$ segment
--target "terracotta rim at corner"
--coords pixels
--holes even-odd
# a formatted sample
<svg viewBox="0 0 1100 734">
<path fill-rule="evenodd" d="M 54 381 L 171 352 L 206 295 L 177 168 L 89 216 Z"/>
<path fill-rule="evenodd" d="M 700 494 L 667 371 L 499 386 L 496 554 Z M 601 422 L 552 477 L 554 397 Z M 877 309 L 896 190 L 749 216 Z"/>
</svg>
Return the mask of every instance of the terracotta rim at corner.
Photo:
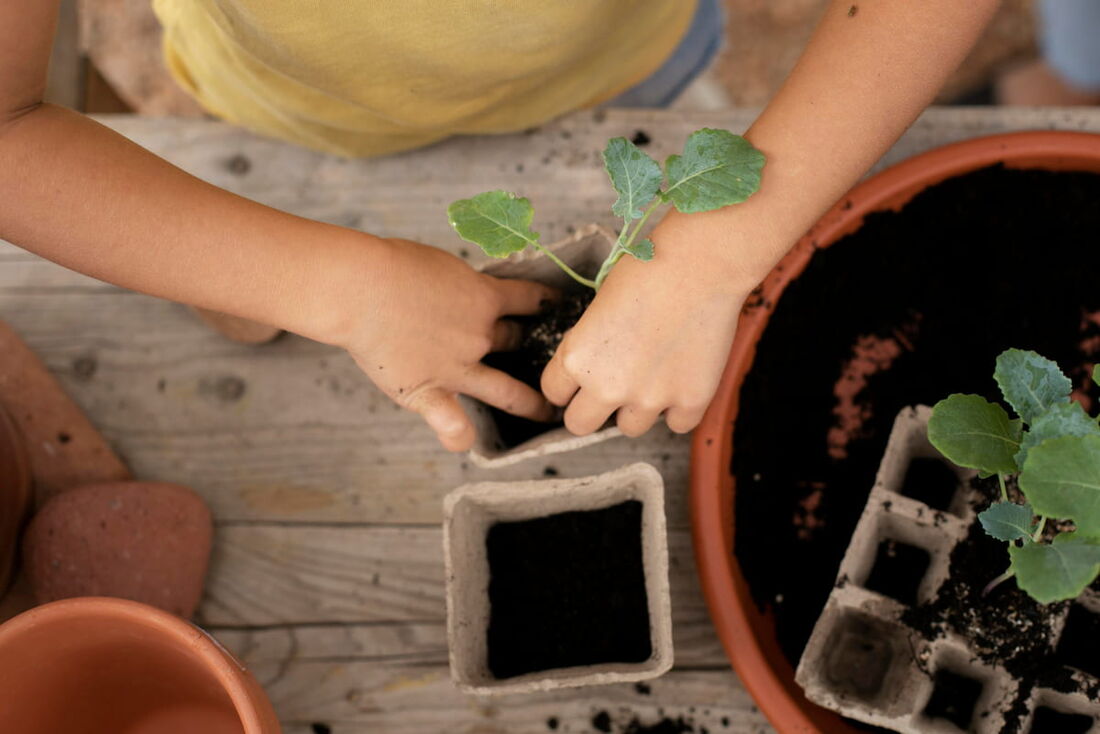
<svg viewBox="0 0 1100 734">
<path fill-rule="evenodd" d="M 280 725 L 268 698 L 257 680 L 219 643 L 202 629 L 179 617 L 142 603 L 122 599 L 101 597 L 82 597 L 51 602 L 22 613 L 0 626 L 0 650 L 7 639 L 18 637 L 35 626 L 60 622 L 77 617 L 106 617 L 118 623 L 149 629 L 190 651 L 221 685 L 230 699 L 240 719 L 244 734 L 281 734 Z"/>
<path fill-rule="evenodd" d="M 1062 131 L 1038 131 L 994 135 L 944 146 L 906 160 L 861 183 L 840 200 L 797 244 L 764 281 L 759 302 L 772 305 L 748 307 L 742 312 L 737 333 L 718 391 L 693 439 L 691 469 L 691 506 L 694 548 L 701 581 L 713 623 L 735 670 L 767 718 L 783 734 L 809 733 L 846 734 L 855 733 L 840 717 L 807 701 L 794 681 L 794 670 L 779 649 L 772 619 L 757 608 L 733 552 L 735 482 L 730 472 L 733 430 L 737 415 L 740 388 L 753 363 L 755 351 L 772 309 L 787 285 L 803 271 L 816 249 L 827 247 L 858 229 L 867 213 L 900 208 L 922 190 L 951 177 L 1000 162 L 1009 167 L 1100 172 L 1100 134 Z"/>
<path fill-rule="evenodd" d="M 16 555 L 21 530 L 32 503 L 32 483 L 29 459 L 20 430 L 4 406 L 0 403 L 0 482 L 4 482 L 0 489 L 0 599 L 5 594 L 14 574 Z"/>
</svg>

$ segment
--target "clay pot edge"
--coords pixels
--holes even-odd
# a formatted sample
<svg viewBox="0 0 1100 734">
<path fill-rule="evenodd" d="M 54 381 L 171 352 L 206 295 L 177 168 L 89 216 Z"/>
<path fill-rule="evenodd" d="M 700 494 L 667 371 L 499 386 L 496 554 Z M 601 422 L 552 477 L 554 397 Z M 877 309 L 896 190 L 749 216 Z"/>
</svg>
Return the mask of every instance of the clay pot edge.
<svg viewBox="0 0 1100 734">
<path fill-rule="evenodd" d="M 0 625 L 0 648 L 8 637 L 17 636 L 26 630 L 47 622 L 57 622 L 73 616 L 98 616 L 153 629 L 180 643 L 195 653 L 225 689 L 238 713 L 245 734 L 278 734 L 281 730 L 273 709 L 263 689 L 247 669 L 211 635 L 196 625 L 170 613 L 142 603 L 109 597 L 80 597 L 55 601 L 29 610 Z"/>
<path fill-rule="evenodd" d="M 992 135 L 949 144 L 911 157 L 858 184 L 840 200 L 803 236 L 763 282 L 755 303 L 743 309 L 734 343 L 716 395 L 693 438 L 690 478 L 690 499 L 694 547 L 698 571 L 711 618 L 733 667 L 770 722 L 780 731 L 839 734 L 854 731 L 833 714 L 807 701 L 793 680 L 794 670 L 780 652 L 769 620 L 758 611 L 733 555 L 734 480 L 729 470 L 732 454 L 733 429 L 739 406 L 739 390 L 752 364 L 756 345 L 765 328 L 770 309 L 790 281 L 803 271 L 816 249 L 828 246 L 858 228 L 868 213 L 901 207 L 920 191 L 953 176 L 998 163 L 1017 168 L 1100 171 L 1100 134 L 1071 131 L 1027 131 Z"/>
</svg>

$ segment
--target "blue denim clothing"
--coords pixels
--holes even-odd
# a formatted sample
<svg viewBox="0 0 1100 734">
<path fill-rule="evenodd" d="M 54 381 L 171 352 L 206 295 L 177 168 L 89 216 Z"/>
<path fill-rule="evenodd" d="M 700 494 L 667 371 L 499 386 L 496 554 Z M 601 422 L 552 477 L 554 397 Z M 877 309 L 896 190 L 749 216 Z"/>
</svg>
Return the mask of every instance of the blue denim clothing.
<svg viewBox="0 0 1100 734">
<path fill-rule="evenodd" d="M 698 5 L 692 23 L 680 44 L 662 66 L 649 77 L 606 103 L 609 107 L 650 108 L 667 107 L 704 71 L 716 55 L 722 43 L 724 32 L 724 17 L 719 0 L 698 0 Z"/>
<path fill-rule="evenodd" d="M 1040 43 L 1046 61 L 1068 83 L 1085 91 L 1100 91 L 1100 0 L 1040 0 L 1038 7 L 1041 28 Z"/>
</svg>

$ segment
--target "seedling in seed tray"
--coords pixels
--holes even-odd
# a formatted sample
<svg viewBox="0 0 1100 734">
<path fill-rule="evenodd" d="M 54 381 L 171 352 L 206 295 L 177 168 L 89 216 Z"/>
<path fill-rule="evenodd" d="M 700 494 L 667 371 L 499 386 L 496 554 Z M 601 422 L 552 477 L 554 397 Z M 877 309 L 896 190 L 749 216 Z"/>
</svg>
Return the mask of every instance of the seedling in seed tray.
<svg viewBox="0 0 1100 734">
<path fill-rule="evenodd" d="M 603 284 L 611 269 L 626 253 L 646 262 L 654 257 L 653 241 L 639 236 L 647 221 L 659 206 L 669 202 L 682 213 L 705 212 L 742 202 L 758 190 L 765 156 L 744 138 L 725 130 L 704 128 L 689 135 L 682 155 L 672 155 L 667 158 L 663 171 L 658 163 L 624 137 L 610 139 L 602 154 L 605 168 L 618 197 L 611 209 L 625 221 L 616 243 L 593 278 L 579 274 L 540 244 L 539 234 L 531 229 L 535 209 L 529 200 L 506 191 L 496 190 L 453 202 L 448 208 L 449 223 L 463 239 L 480 247 L 488 255 L 501 259 L 531 246 L 545 254 L 578 283 L 596 290 Z"/>
<path fill-rule="evenodd" d="M 928 439 L 946 458 L 958 465 L 977 470 L 982 477 L 998 476 L 1002 498 L 977 516 L 987 534 L 1007 543 L 1010 567 L 986 589 L 1015 576 L 1017 586 L 1041 604 L 1076 598 L 1100 573 L 1100 424 L 1077 403 L 1070 400 L 1071 382 L 1052 361 L 1030 351 L 1010 348 L 997 357 L 994 377 L 1007 404 L 1015 411 L 1017 417 L 1012 419 L 1003 407 L 976 395 L 954 394 L 934 405 L 928 427 Z M 1048 543 L 1043 532 L 1049 520 L 1072 521 L 1076 529 L 1056 533 Z M 1015 474 L 1024 503 L 1010 502 L 1005 479 Z M 1100 364 L 1093 371 L 1093 380 L 1100 382 Z"/>
</svg>

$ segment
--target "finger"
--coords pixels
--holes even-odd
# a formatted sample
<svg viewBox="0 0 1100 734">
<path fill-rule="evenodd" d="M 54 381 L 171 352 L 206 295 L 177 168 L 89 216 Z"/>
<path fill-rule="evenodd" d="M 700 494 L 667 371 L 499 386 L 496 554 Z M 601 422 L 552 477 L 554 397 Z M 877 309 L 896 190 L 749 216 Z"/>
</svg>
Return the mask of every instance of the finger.
<svg viewBox="0 0 1100 734">
<path fill-rule="evenodd" d="M 450 451 L 466 451 L 473 445 L 476 434 L 475 428 L 458 401 L 457 396 L 453 393 L 438 387 L 432 387 L 417 392 L 406 401 L 406 407 L 419 414 L 436 433 L 444 448 Z"/>
<path fill-rule="evenodd" d="M 576 435 L 581 436 L 589 434 L 601 428 L 618 406 L 595 398 L 589 390 L 580 390 L 570 403 L 564 414 L 564 421 L 568 430 Z"/>
<path fill-rule="evenodd" d="M 629 437 L 637 437 L 647 432 L 659 418 L 660 411 L 647 409 L 632 405 L 620 407 L 617 414 L 617 424 L 623 434 Z"/>
<path fill-rule="evenodd" d="M 510 279 L 493 279 L 497 290 L 502 299 L 501 313 L 505 315 L 531 315 L 536 314 L 543 310 L 547 304 L 556 300 L 560 297 L 560 293 L 551 287 L 529 281 Z"/>
<path fill-rule="evenodd" d="M 507 319 L 500 319 L 494 325 L 491 340 L 490 352 L 513 351 L 518 349 L 522 341 L 523 329 L 517 322 Z"/>
<path fill-rule="evenodd" d="M 578 384 L 568 373 L 564 368 L 561 348 L 559 347 L 541 375 L 540 385 L 543 393 L 552 404 L 560 406 L 567 405 L 579 388 Z"/>
<path fill-rule="evenodd" d="M 701 421 L 706 410 L 706 406 L 689 408 L 683 407 L 674 407 L 669 409 L 666 414 L 665 419 L 668 426 L 673 432 L 680 433 L 687 433 L 693 430 Z"/>
<path fill-rule="evenodd" d="M 473 367 L 465 379 L 457 386 L 460 391 L 485 403 L 517 416 L 546 423 L 555 417 L 556 411 L 537 390 L 502 372 L 483 365 L 479 364 Z"/>
</svg>

